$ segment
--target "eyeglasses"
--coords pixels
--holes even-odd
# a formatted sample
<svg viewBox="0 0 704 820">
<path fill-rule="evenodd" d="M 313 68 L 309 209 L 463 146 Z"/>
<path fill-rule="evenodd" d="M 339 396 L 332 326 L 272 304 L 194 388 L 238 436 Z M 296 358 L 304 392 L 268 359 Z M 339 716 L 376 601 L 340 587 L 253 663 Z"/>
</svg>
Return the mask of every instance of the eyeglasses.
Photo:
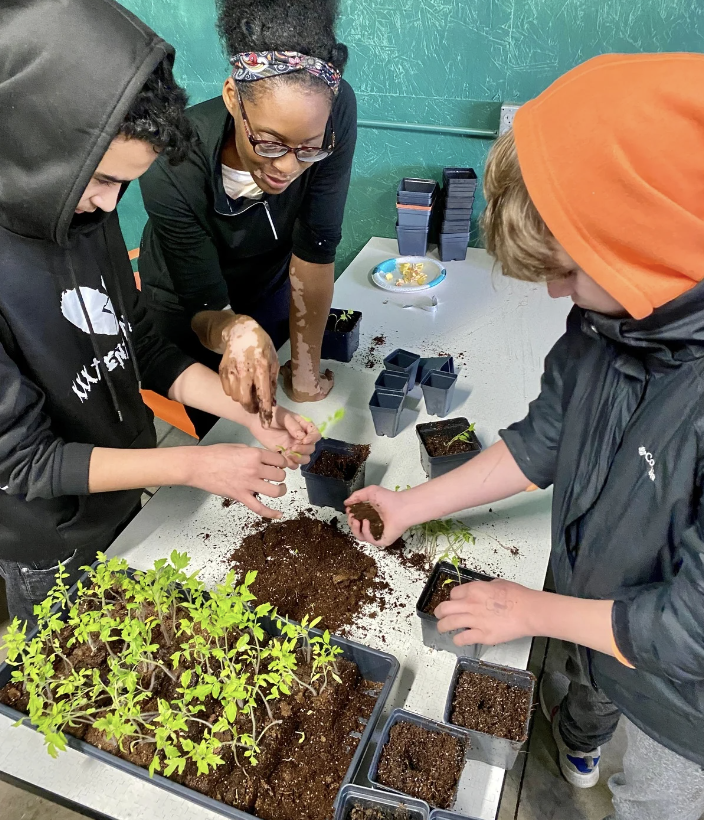
<svg viewBox="0 0 704 820">
<path fill-rule="evenodd" d="M 294 148 L 280 142 L 254 139 L 239 90 L 237 90 L 237 97 L 247 137 L 255 153 L 265 158 L 278 158 L 292 152 L 300 162 L 309 163 L 317 162 L 326 158 L 332 153 L 335 145 L 335 135 L 333 130 L 331 134 L 331 142 L 328 148 L 308 146 L 301 146 Z"/>
</svg>

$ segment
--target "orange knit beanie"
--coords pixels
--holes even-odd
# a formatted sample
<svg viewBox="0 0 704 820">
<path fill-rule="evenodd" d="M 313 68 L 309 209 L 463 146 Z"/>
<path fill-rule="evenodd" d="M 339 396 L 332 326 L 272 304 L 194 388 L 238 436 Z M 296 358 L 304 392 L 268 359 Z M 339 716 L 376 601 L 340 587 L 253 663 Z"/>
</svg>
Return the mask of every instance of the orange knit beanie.
<svg viewBox="0 0 704 820">
<path fill-rule="evenodd" d="M 636 319 L 644 318 L 658 307 L 689 290 L 704 277 L 704 54 L 667 54 L 605 55 L 590 60 L 561 77 L 539 96 L 518 109 L 514 123 L 514 135 L 522 175 L 533 202 L 553 235 L 580 267 L 612 295 Z"/>
</svg>

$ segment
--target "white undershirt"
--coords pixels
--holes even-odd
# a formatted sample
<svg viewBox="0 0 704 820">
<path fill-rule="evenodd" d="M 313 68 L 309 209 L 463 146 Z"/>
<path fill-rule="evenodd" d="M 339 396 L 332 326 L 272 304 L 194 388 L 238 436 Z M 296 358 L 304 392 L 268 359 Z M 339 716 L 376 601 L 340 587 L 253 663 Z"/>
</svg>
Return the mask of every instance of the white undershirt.
<svg viewBox="0 0 704 820">
<path fill-rule="evenodd" d="M 223 185 L 225 192 L 229 198 L 234 200 L 243 197 L 251 199 L 260 199 L 263 194 L 263 192 L 256 183 L 250 173 L 234 169 L 224 164 L 221 165 Z"/>
</svg>

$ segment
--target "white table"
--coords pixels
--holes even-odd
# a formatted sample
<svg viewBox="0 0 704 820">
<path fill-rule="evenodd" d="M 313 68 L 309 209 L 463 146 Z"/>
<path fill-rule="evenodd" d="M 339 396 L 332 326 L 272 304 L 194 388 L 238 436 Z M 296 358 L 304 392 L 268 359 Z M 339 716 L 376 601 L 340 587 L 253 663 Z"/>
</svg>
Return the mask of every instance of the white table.
<svg viewBox="0 0 704 820">
<path fill-rule="evenodd" d="M 342 406 L 347 414 L 328 434 L 352 442 L 372 442 L 366 482 L 392 487 L 423 482 L 414 424 L 431 420 L 422 406 L 404 410 L 402 432 L 394 439 L 376 437 L 367 405 L 379 367 L 365 368 L 371 338 L 382 333 L 387 341 L 377 352 L 378 360 L 398 346 L 429 356 L 451 352 L 460 371 L 451 416 L 464 415 L 476 423 L 476 431 L 485 447 L 497 440 L 497 430 L 524 415 L 529 401 L 537 394 L 544 356 L 563 330 L 569 304 L 550 300 L 544 287 L 511 281 L 492 271 L 492 262 L 483 250 L 469 249 L 466 261 L 447 263 L 448 279 L 434 289 L 410 296 L 384 292 L 371 285 L 368 275 L 375 264 L 398 253 L 395 240 L 372 238 L 336 283 L 334 305 L 363 311 L 361 347 L 350 365 L 334 363 L 335 389 L 326 400 L 301 410 L 319 422 Z M 10 729 L 10 721 L 0 717 L 0 771 L 81 806 L 90 812 L 120 820 L 206 820 L 217 815 L 72 750 L 53 760 L 44 752 L 40 736 L 26 728 Z M 252 517 L 240 504 L 224 509 L 220 499 L 189 487 L 163 487 L 112 546 L 110 553 L 124 555 L 132 566 L 145 568 L 175 548 L 188 551 L 208 583 L 219 581 L 226 572 L 224 560 L 238 542 L 242 522 Z M 425 648 L 413 607 L 423 584 L 390 558 L 367 544 L 405 610 L 388 609 L 376 619 L 362 618 L 351 631 L 351 637 L 397 656 L 402 667 L 386 711 L 399 705 L 440 720 L 455 657 Z M 466 552 L 471 567 L 540 589 L 545 579 L 550 543 L 550 494 L 541 492 L 519 496 L 461 516 L 476 536 L 476 545 Z M 468 767 L 460 787 L 457 809 L 484 820 L 495 818 L 505 772 L 474 761 Z M 525 669 L 531 642 L 526 639 L 485 650 L 485 659 Z M 288 479 L 289 495 L 272 503 L 292 515 L 308 505 L 302 477 L 296 472 Z M 204 442 L 250 441 L 248 435 L 229 422 L 219 421 Z M 439 303 L 433 312 L 420 309 L 433 295 Z M 516 556 L 500 545 L 519 548 Z M 321 510 L 323 517 L 332 517 L 332 510 Z"/>
</svg>

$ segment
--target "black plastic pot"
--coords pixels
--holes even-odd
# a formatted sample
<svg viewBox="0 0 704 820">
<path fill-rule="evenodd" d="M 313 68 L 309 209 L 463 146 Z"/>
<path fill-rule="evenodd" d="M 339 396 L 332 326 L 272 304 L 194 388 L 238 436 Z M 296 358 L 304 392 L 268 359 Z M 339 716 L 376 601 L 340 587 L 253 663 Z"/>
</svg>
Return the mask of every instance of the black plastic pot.
<svg viewBox="0 0 704 820">
<path fill-rule="evenodd" d="M 387 370 L 404 373 L 408 375 L 409 385 L 415 384 L 416 374 L 420 359 L 420 355 L 401 349 L 396 349 L 384 359 L 384 365 Z"/>
<path fill-rule="evenodd" d="M 469 437 L 469 441 L 475 445 L 476 449 L 461 453 L 436 456 L 430 456 L 427 450 L 425 436 L 443 432 L 450 432 L 453 437 L 463 432 L 470 424 L 464 416 L 437 422 L 432 422 L 416 425 L 416 432 L 419 440 L 421 464 L 429 480 L 451 471 L 470 460 L 481 452 L 482 446 L 474 430 Z"/>
<path fill-rule="evenodd" d="M 369 403 L 369 408 L 371 412 L 376 433 L 379 436 L 395 437 L 399 430 L 400 419 L 404 402 L 404 394 L 388 392 L 376 389 Z"/>
<path fill-rule="evenodd" d="M 432 370 L 445 372 L 454 373 L 454 364 L 453 357 L 449 356 L 439 356 L 441 357 L 420 358 L 418 369 L 416 372 L 416 384 L 420 383 L 427 374 Z"/>
<path fill-rule="evenodd" d="M 482 759 L 473 750 L 466 734 L 460 731 L 456 727 L 435 721 L 403 709 L 393 709 L 382 731 L 368 771 L 367 779 L 375 787 L 394 794 L 404 794 L 404 793 L 381 784 L 377 780 L 377 773 L 383 749 L 388 741 L 391 728 L 397 723 L 410 723 L 430 731 L 451 735 L 461 742 L 464 748 L 464 756 L 465 764 L 470 759 Z M 461 773 L 458 784 L 461 778 Z"/>
<path fill-rule="evenodd" d="M 463 221 L 461 222 L 443 222 L 441 226 L 441 230 L 444 237 L 445 252 L 455 252 L 455 248 L 449 248 L 447 242 L 453 242 L 450 235 L 455 234 L 462 235 L 462 240 L 463 242 L 466 236 L 468 242 L 470 228 L 467 221 Z M 457 250 L 461 253 L 461 245 L 458 244 Z"/>
<path fill-rule="evenodd" d="M 399 227 L 408 228 L 422 228 L 427 229 L 430 224 L 432 213 L 432 207 L 415 209 L 419 206 L 407 207 L 397 206 L 397 223 Z"/>
<path fill-rule="evenodd" d="M 461 567 L 456 568 L 449 561 L 439 561 L 434 567 L 421 593 L 416 605 L 416 613 L 421 622 L 421 629 L 424 646 L 438 650 L 446 651 L 458 657 L 478 657 L 484 648 L 482 644 L 473 644 L 465 646 L 456 646 L 452 640 L 453 636 L 464 630 L 455 630 L 451 632 L 441 633 L 437 631 L 437 620 L 434 615 L 423 611 L 430 601 L 439 575 L 446 574 L 452 578 L 456 578 L 458 573 L 463 584 L 475 580 L 490 581 L 494 579 L 489 576 Z"/>
<path fill-rule="evenodd" d="M 358 311 L 353 311 L 354 324 L 351 330 L 345 332 L 325 329 L 324 333 L 321 351 L 321 358 L 344 362 L 349 362 L 359 346 L 362 313 Z M 334 308 L 329 312 L 337 318 L 345 311 L 341 309 Z"/>
<path fill-rule="evenodd" d="M 427 252 L 428 240 L 428 228 L 408 228 L 397 224 L 396 229 L 399 252 L 400 256 L 425 256 Z"/>
<path fill-rule="evenodd" d="M 485 662 L 474 658 L 459 658 L 455 667 L 445 707 L 444 721 L 452 726 L 451 717 L 454 693 L 460 674 L 465 671 L 477 673 L 513 685 L 530 692 L 530 701 L 532 705 L 537 678 L 531 672 Z M 473 748 L 480 749 L 487 763 L 507 770 L 512 768 L 519 753 L 526 741 L 514 741 L 458 726 L 456 727 L 468 735 Z M 532 708 L 528 708 L 525 723 L 525 736 L 527 741 Z"/>
<path fill-rule="evenodd" d="M 463 233 L 440 233 L 438 246 L 440 261 L 465 261 L 469 239 L 469 232 Z"/>
<path fill-rule="evenodd" d="M 361 675 L 367 680 L 383 684 L 369 719 L 359 718 L 361 736 L 354 755 L 341 784 L 341 788 L 356 776 L 375 726 L 381 715 L 399 670 L 399 662 L 394 656 L 337 636 L 331 636 L 331 643 L 343 649 L 340 657 L 353 662 L 358 666 Z M 148 770 L 115 756 L 71 735 L 67 735 L 67 745 L 76 750 L 122 771 L 220 815 L 237 820 L 258 820 L 252 815 L 213 799 L 158 774 L 150 777 Z M 30 728 L 34 728 L 25 714 L 0 703 L 0 714 L 5 716 Z M 4 662 L 0 667 L 0 689 L 10 681 L 13 667 Z M 272 635 L 281 634 L 269 621 L 262 627 Z M 75 597 L 78 585 L 74 585 L 68 594 L 72 601 Z M 32 639 L 38 631 L 35 627 L 27 636 Z M 79 580 L 85 584 L 87 573 Z M 313 629 L 313 633 L 321 635 L 322 631 Z M 133 573 L 134 569 L 128 569 L 128 573 Z"/>
<path fill-rule="evenodd" d="M 399 371 L 393 371 L 384 369 L 378 376 L 375 382 L 375 389 L 390 393 L 397 393 L 405 396 L 409 388 L 409 374 Z"/>
<path fill-rule="evenodd" d="M 314 474 L 310 470 L 324 450 L 341 454 L 354 455 L 355 446 L 346 442 L 329 438 L 323 438 L 317 442 L 309 464 L 301 466 L 301 472 L 305 480 L 309 500 L 312 505 L 323 507 L 328 506 L 344 513 L 346 510 L 344 502 L 353 492 L 363 487 L 365 479 L 365 463 L 362 463 L 354 477 L 347 481 L 340 479 Z"/>
<path fill-rule="evenodd" d="M 436 371 L 430 371 L 424 376 L 421 386 L 423 392 L 427 413 L 443 417 L 450 411 L 458 374 Z"/>
<path fill-rule="evenodd" d="M 476 173 L 473 168 L 453 167 L 447 167 L 443 169 L 443 187 L 448 190 L 469 190 L 473 191 L 477 188 L 478 181 Z"/>
<path fill-rule="evenodd" d="M 356 785 L 349 782 L 340 790 L 336 805 L 334 820 L 348 820 L 352 809 L 359 807 L 363 809 L 380 809 L 385 817 L 391 818 L 396 816 L 396 811 L 402 807 L 405 811 L 403 815 L 408 820 L 428 820 L 430 811 L 428 804 L 423 801 L 409 797 Z"/>
<path fill-rule="evenodd" d="M 431 179 L 407 178 L 403 178 L 400 182 L 397 191 L 397 204 L 429 206 L 432 205 L 439 187 L 436 181 Z"/>
</svg>

